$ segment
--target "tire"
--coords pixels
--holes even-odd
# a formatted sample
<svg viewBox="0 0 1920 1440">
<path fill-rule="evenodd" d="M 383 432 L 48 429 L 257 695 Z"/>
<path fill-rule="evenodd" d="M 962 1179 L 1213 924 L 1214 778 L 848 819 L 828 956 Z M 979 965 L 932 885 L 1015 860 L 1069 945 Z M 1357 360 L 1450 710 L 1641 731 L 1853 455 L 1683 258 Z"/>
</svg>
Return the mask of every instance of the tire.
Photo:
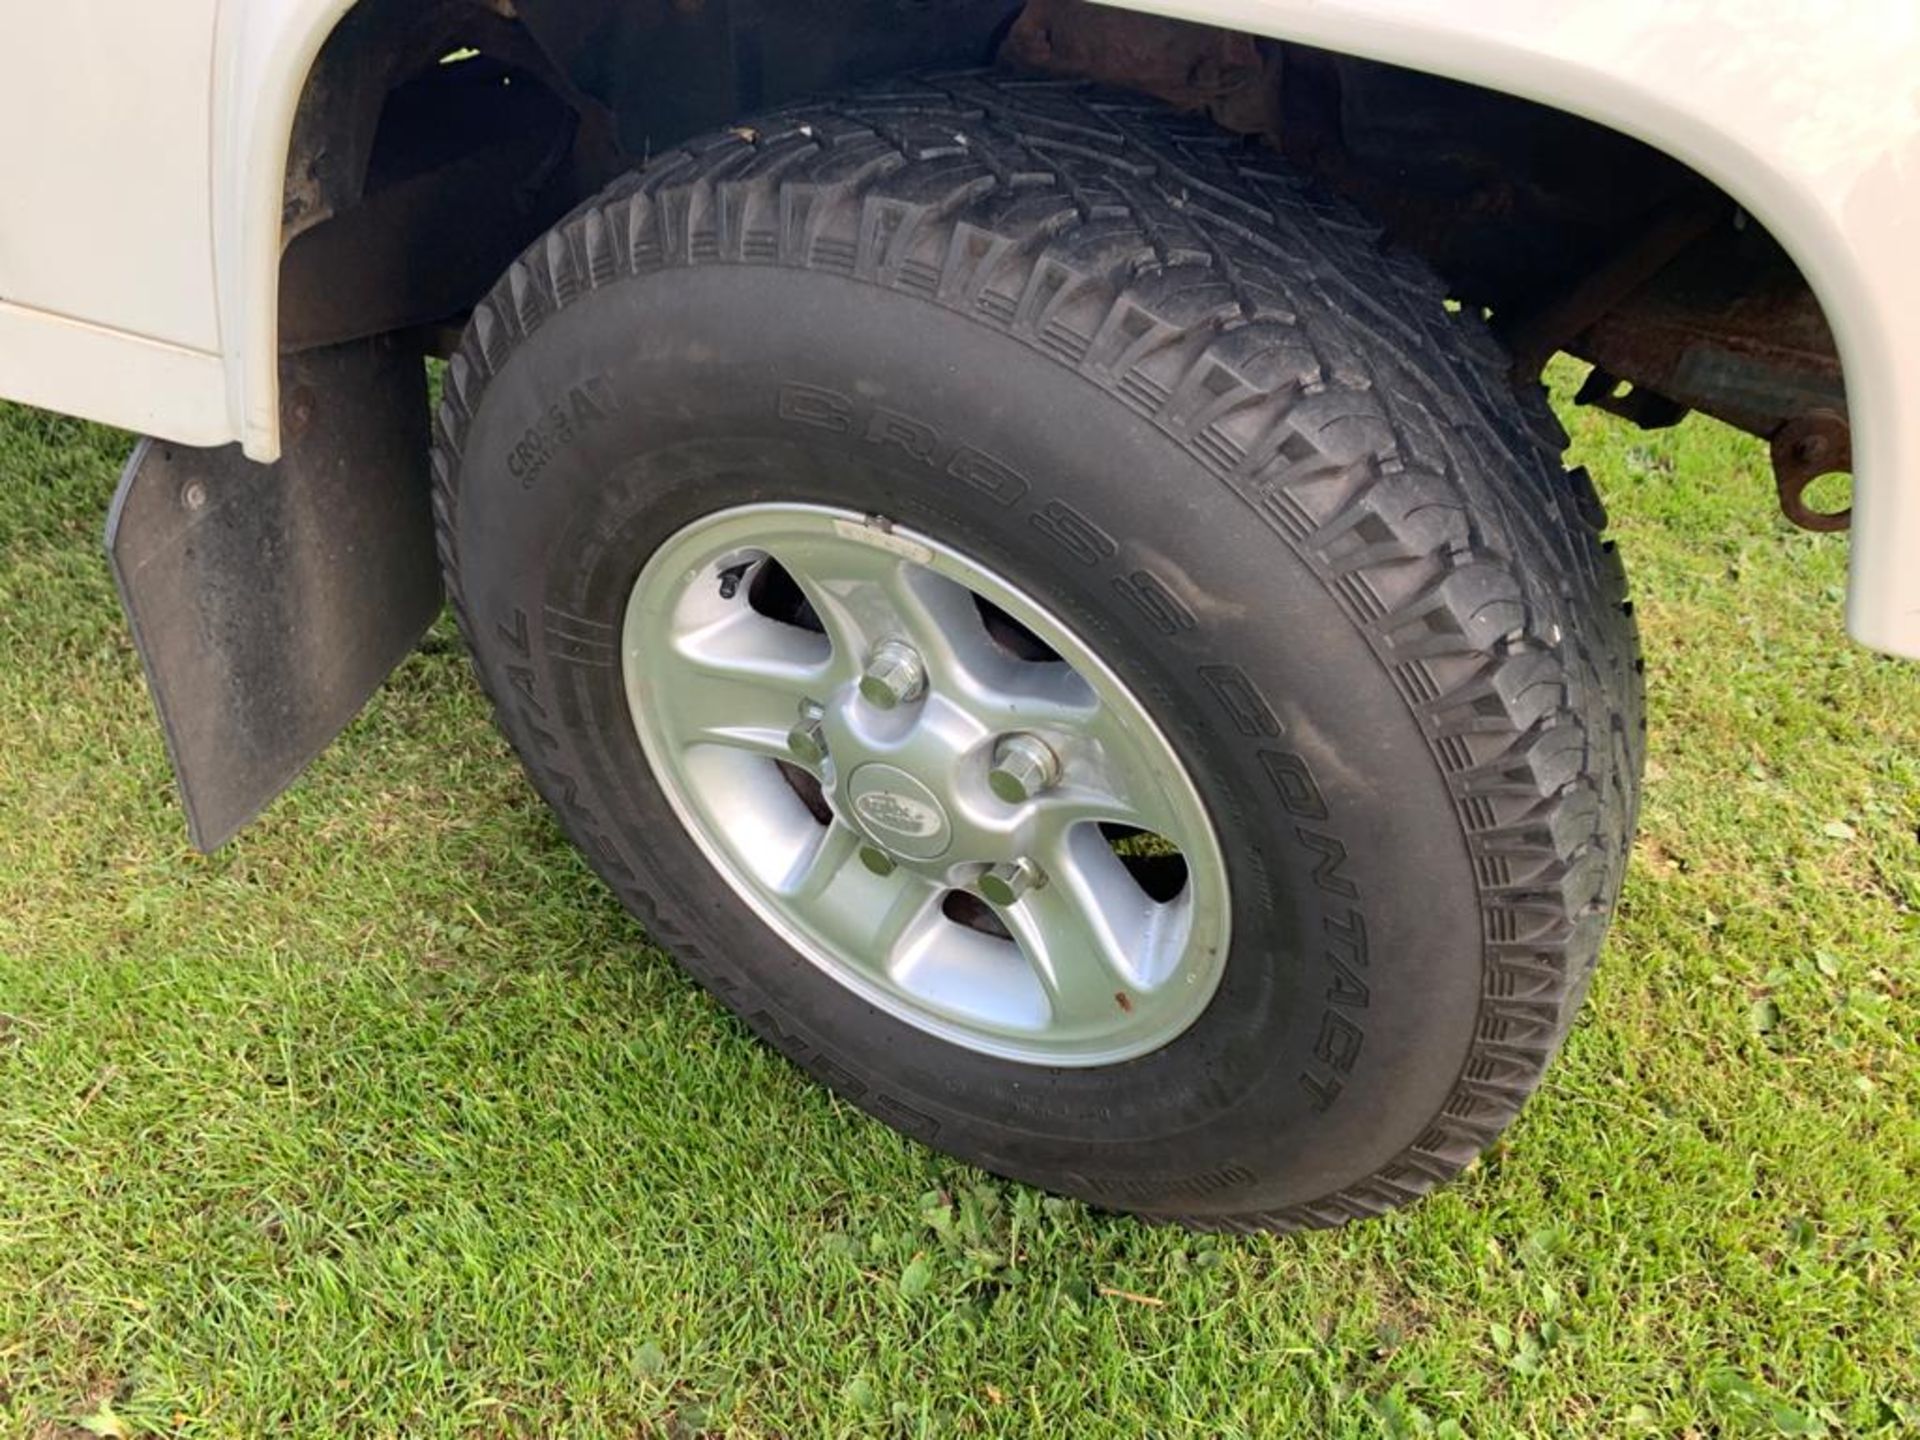
<svg viewBox="0 0 1920 1440">
<path fill-rule="evenodd" d="M 585 205 L 527 253 L 478 308 L 450 370 L 436 436 L 437 515 L 448 588 L 499 721 L 568 833 L 651 935 L 767 1041 L 874 1116 L 970 1163 L 1111 1209 L 1208 1228 L 1291 1230 L 1375 1215 L 1420 1196 L 1467 1165 L 1514 1117 L 1570 1029 L 1617 897 L 1634 821 L 1644 730 L 1636 634 L 1602 511 L 1538 393 L 1516 395 L 1501 351 L 1425 269 L 1263 151 L 1134 96 L 987 73 L 921 80 L 793 109 L 683 147 Z M 716 876 L 647 762 L 621 680 L 621 614 L 649 556 L 702 516 L 765 502 L 839 506 L 939 540 L 1040 596 L 1140 698 L 1184 765 L 1218 832 L 1231 890 L 1231 941 L 1210 1004 L 1152 1052 L 1105 1065 L 1035 1065 L 932 1036 L 823 973 Z"/>
</svg>

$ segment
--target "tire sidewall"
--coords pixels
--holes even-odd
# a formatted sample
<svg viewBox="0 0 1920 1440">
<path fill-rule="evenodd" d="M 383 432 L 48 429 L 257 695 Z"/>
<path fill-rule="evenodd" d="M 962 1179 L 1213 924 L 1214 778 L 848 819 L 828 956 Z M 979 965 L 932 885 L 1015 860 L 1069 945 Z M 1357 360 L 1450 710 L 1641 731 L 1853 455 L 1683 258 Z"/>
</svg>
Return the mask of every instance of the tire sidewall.
<svg viewBox="0 0 1920 1440">
<path fill-rule="evenodd" d="M 1476 881 L 1448 788 L 1415 716 L 1367 637 L 1268 513 L 1115 393 L 1018 337 L 913 297 L 830 275 L 773 267 L 706 265 L 623 279 L 549 318 L 490 380 L 460 454 L 454 547 L 475 655 L 510 736 L 575 841 L 659 941 L 757 1031 L 888 1123 L 987 1167 L 1128 1209 L 1266 1209 L 1300 1203 L 1367 1175 L 1415 1141 L 1455 1082 L 1471 1045 L 1482 984 Z M 679 528 L 721 509 L 768 502 L 838 505 L 934 536 L 1039 597 L 1123 678 L 1185 760 L 1228 858 L 1233 940 L 1219 993 L 1200 1021 L 1161 1051 L 1118 1065 L 1083 1070 L 1017 1064 L 972 1053 L 893 1018 L 837 984 L 765 926 L 710 868 L 650 773 L 628 715 L 618 639 L 627 599 L 646 559 Z"/>
</svg>

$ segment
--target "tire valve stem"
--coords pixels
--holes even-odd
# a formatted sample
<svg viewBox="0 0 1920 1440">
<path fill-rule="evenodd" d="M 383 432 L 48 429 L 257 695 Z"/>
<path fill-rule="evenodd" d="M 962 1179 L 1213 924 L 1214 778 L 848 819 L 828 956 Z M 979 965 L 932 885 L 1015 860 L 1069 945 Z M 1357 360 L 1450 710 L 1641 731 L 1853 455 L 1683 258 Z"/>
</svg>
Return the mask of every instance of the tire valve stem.
<svg viewBox="0 0 1920 1440">
<path fill-rule="evenodd" d="M 732 601 L 739 592 L 743 580 L 747 572 L 751 567 L 750 562 L 745 562 L 720 571 L 719 593 L 721 600 Z"/>
</svg>

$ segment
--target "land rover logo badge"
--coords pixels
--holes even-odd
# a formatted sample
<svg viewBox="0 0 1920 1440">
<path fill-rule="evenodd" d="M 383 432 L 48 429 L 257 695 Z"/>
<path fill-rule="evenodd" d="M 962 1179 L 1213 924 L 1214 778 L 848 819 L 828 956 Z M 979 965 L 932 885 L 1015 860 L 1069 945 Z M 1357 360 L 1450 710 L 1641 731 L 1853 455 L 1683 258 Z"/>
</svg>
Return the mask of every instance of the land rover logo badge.
<svg viewBox="0 0 1920 1440">
<path fill-rule="evenodd" d="M 939 800 L 926 786 L 906 772 L 890 765 L 876 763 L 863 766 L 851 776 L 848 787 L 849 803 L 861 827 L 880 845 L 897 855 L 930 860 L 944 853 L 951 841 L 951 824 Z"/>
</svg>

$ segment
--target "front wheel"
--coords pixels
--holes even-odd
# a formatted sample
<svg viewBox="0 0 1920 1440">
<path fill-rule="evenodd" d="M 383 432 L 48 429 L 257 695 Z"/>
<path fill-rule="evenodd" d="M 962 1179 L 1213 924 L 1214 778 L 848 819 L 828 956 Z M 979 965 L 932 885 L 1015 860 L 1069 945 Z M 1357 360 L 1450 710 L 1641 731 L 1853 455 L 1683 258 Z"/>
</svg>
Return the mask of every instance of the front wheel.
<svg viewBox="0 0 1920 1440">
<path fill-rule="evenodd" d="M 1560 469 L 1552 420 L 1506 387 L 1500 354 L 1424 273 L 1258 152 L 1129 96 L 978 74 L 797 109 L 694 145 L 618 185 L 534 247 L 479 309 L 450 375 L 439 438 L 440 519 L 450 587 L 500 721 L 577 843 L 654 936 L 764 1037 L 879 1118 L 974 1163 L 1109 1207 L 1209 1226 L 1303 1227 L 1374 1213 L 1420 1194 L 1464 1165 L 1514 1116 L 1569 1027 L 1617 894 L 1632 823 L 1642 731 L 1634 631 L 1591 492 Z"/>
</svg>

